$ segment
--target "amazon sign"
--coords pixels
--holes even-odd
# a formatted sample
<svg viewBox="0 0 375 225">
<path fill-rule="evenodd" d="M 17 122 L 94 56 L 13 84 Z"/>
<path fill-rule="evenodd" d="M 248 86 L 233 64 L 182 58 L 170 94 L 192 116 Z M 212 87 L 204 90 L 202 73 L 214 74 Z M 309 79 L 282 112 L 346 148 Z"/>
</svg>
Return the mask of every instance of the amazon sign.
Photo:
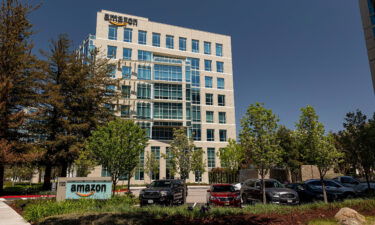
<svg viewBox="0 0 375 225">
<path fill-rule="evenodd" d="M 138 20 L 133 18 L 130 18 L 122 16 L 117 15 L 105 14 L 104 16 L 104 20 L 107 21 L 112 24 L 118 26 L 124 26 L 128 25 L 137 26 L 138 22 Z"/>
<path fill-rule="evenodd" d="M 95 199 L 109 199 L 111 196 L 112 182 L 110 181 L 94 181 L 90 180 L 92 181 L 71 181 L 66 183 L 66 199 L 80 199 L 84 198 Z"/>
</svg>

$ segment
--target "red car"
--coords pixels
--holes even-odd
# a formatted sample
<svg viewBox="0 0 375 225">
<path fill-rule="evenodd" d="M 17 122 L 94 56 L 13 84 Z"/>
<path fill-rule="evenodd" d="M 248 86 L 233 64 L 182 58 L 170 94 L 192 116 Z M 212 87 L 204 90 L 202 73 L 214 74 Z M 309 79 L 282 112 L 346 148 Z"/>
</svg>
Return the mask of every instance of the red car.
<svg viewBox="0 0 375 225">
<path fill-rule="evenodd" d="M 240 192 L 235 190 L 234 186 L 230 184 L 215 184 L 211 186 L 209 190 L 207 190 L 207 205 L 226 206 L 235 206 L 240 207 L 241 205 L 241 197 Z"/>
</svg>

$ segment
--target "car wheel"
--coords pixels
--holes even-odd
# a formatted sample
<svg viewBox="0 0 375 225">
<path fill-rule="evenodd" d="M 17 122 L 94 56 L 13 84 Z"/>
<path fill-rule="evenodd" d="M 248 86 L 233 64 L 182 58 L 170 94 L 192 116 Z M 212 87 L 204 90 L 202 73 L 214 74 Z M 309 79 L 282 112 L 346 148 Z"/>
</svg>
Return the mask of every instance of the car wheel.
<svg viewBox="0 0 375 225">
<path fill-rule="evenodd" d="M 249 204 L 249 202 L 246 195 L 244 194 L 242 194 L 242 204 L 245 205 Z"/>
<path fill-rule="evenodd" d="M 349 193 L 345 194 L 344 200 L 345 199 L 351 199 L 355 198 L 355 195 L 352 193 Z"/>
</svg>

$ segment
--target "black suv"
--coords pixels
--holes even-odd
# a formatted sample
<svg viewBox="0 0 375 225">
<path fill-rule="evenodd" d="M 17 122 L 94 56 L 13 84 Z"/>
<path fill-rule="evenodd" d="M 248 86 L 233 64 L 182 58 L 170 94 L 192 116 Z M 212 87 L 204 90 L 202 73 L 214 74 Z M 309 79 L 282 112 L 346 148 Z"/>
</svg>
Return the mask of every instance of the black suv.
<svg viewBox="0 0 375 225">
<path fill-rule="evenodd" d="M 265 185 L 266 199 L 267 203 L 283 204 L 294 205 L 299 204 L 299 197 L 296 191 L 292 190 L 293 189 L 286 188 L 278 181 L 274 179 L 264 179 Z M 257 202 L 262 202 L 262 185 L 260 179 L 249 179 L 244 182 L 241 188 L 241 196 L 244 204 L 251 204 Z"/>
<path fill-rule="evenodd" d="M 165 179 L 167 180 L 159 180 L 153 181 L 149 186 L 148 184 L 146 189 L 142 189 L 139 196 L 140 204 L 142 206 L 149 204 L 160 204 L 165 205 L 184 204 L 184 195 L 187 195 L 187 188 L 183 181 L 184 180 Z"/>
</svg>

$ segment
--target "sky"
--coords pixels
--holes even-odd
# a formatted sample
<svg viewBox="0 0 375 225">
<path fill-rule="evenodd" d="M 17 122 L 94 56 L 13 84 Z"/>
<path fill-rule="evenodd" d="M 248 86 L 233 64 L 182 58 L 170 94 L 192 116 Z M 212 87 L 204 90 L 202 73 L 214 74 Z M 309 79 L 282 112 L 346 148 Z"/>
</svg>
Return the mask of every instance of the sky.
<svg viewBox="0 0 375 225">
<path fill-rule="evenodd" d="M 280 118 L 280 123 L 294 130 L 300 115 L 300 108 L 310 104 L 316 109 L 320 120 L 325 126 L 327 131 L 341 131 L 345 113 L 359 109 L 369 116 L 375 112 L 375 96 L 372 86 L 364 38 L 357 0 L 246 0 L 229 1 L 225 0 L 191 0 L 187 1 L 167 0 L 135 0 L 131 1 L 121 0 L 43 0 L 40 8 L 29 15 L 36 33 L 33 37 L 36 51 L 42 49 L 47 51 L 50 39 L 55 39 L 61 33 L 67 33 L 77 47 L 88 34 L 95 34 L 96 12 L 104 9 L 148 18 L 152 21 L 228 35 L 232 36 L 232 53 L 237 130 L 240 130 L 240 121 L 249 105 L 261 101 Z M 42 1 L 33 0 L 34 4 Z"/>
</svg>

